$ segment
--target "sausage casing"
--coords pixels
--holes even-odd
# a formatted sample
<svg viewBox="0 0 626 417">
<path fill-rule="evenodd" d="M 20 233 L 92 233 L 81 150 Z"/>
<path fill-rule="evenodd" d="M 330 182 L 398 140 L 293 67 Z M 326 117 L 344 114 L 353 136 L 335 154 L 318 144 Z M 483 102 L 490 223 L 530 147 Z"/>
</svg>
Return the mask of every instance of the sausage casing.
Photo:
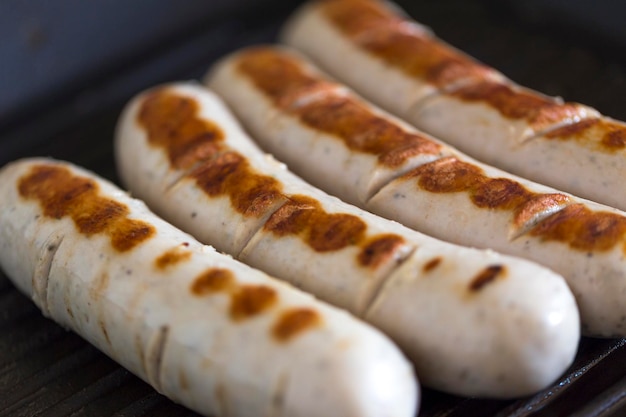
<svg viewBox="0 0 626 417">
<path fill-rule="evenodd" d="M 77 333 L 171 399 L 204 414 L 220 416 L 324 416 L 338 414 L 350 416 L 415 416 L 419 394 L 411 365 L 388 338 L 350 315 L 201 244 L 148 211 L 144 204 L 87 171 L 63 162 L 39 158 L 23 160 L 8 165 L 0 171 L 0 265 L 21 291 L 32 298 L 45 315 Z"/>
</svg>

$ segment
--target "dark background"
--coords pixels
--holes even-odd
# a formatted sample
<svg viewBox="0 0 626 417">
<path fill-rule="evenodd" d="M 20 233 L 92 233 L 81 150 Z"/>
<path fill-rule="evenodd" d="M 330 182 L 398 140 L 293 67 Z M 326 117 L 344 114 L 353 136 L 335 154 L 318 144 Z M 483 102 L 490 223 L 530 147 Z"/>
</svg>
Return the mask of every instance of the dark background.
<svg viewBox="0 0 626 417">
<path fill-rule="evenodd" d="M 300 1 L 262 0 L 187 0 L 81 1 L 5 0 L 0 2 L 0 165 L 22 156 L 47 155 L 69 160 L 116 181 L 112 157 L 112 137 L 115 121 L 124 103 L 135 93 L 154 84 L 179 79 L 199 78 L 215 59 L 241 46 L 274 40 L 281 23 Z M 626 26 L 622 22 L 626 6 L 578 0 L 569 1 L 425 0 L 399 2 L 418 20 L 432 27 L 441 38 L 500 70 L 522 85 L 590 105 L 613 117 L 626 120 Z M 38 310 L 0 273 L 0 416 L 168 416 L 191 415 L 186 409 L 173 404 L 73 334 L 67 332 L 42 317 Z M 515 401 L 495 401 L 464 399 L 424 390 L 423 416 L 626 416 L 626 341 L 583 339 L 575 364 L 554 386 L 538 395 Z"/>
</svg>

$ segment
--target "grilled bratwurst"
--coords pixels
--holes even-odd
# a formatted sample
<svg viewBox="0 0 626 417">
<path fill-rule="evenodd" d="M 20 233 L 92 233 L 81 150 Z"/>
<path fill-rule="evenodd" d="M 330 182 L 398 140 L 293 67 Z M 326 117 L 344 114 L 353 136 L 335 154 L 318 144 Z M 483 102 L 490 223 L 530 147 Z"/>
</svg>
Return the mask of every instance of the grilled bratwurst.
<svg viewBox="0 0 626 417">
<path fill-rule="evenodd" d="M 580 104 L 563 102 L 560 98 L 549 97 L 517 85 L 493 69 L 479 63 L 434 36 L 431 31 L 411 19 L 388 2 L 376 0 L 326 0 L 311 2 L 300 9 L 287 23 L 282 40 L 308 54 L 320 67 L 352 87 L 362 95 L 427 132 L 484 162 L 520 176 L 626 211 L 626 195 L 623 191 L 622 180 L 626 175 L 626 124 L 600 115 L 596 110 Z"/>
<path fill-rule="evenodd" d="M 414 362 L 421 383 L 458 394 L 500 397 L 525 395 L 548 385 L 573 361 L 579 334 L 578 314 L 573 298 L 561 276 L 528 261 L 444 243 L 330 197 L 289 173 L 284 166 L 261 152 L 242 130 L 219 98 L 197 84 L 179 83 L 154 88 L 136 97 L 126 108 L 117 128 L 116 153 L 120 175 L 129 188 L 167 219 L 207 242 L 243 261 L 290 282 L 373 323 L 393 338 Z M 260 109 L 254 101 L 249 101 L 249 109 Z M 316 161 L 324 169 L 324 159 Z M 335 158 L 331 148 L 327 157 Z"/>
<path fill-rule="evenodd" d="M 107 181 L 70 164 L 44 159 L 29 159 L 9 164 L 0 171 L 0 265 L 20 290 L 33 299 L 43 314 L 77 333 L 171 399 L 204 414 L 215 416 L 365 416 L 414 417 L 418 393 L 411 365 L 386 337 L 353 317 L 210 248 L 156 217 L 139 201 L 133 199 Z"/>
</svg>

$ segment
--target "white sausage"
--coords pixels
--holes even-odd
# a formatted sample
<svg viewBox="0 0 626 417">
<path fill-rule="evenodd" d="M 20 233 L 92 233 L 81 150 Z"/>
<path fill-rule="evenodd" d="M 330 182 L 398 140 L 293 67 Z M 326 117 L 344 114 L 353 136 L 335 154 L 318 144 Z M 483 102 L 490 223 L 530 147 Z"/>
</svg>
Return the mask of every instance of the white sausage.
<svg viewBox="0 0 626 417">
<path fill-rule="evenodd" d="M 208 247 L 153 215 L 141 202 L 130 197 L 110 183 L 70 164 L 40 158 L 15 162 L 0 170 L 0 265 L 21 291 L 32 298 L 45 315 L 67 328 L 73 330 L 168 397 L 206 415 L 225 416 L 415 416 L 419 396 L 411 365 L 385 336 L 351 316 Z"/>
<path fill-rule="evenodd" d="M 423 164 L 387 183 L 371 199 L 358 201 L 361 207 L 438 238 L 464 245 L 488 248 L 541 262 L 564 276 L 578 301 L 584 332 L 588 335 L 610 337 L 626 335 L 626 304 L 622 301 L 626 288 L 626 262 L 623 251 L 626 240 L 626 215 L 614 209 L 589 202 L 531 182 L 477 162 L 447 146 L 448 156 Z M 322 159 L 312 161 L 307 150 L 324 147 L 330 154 L 336 149 L 348 155 L 360 154 L 380 161 L 381 154 L 376 152 L 376 140 L 387 143 L 396 136 L 385 134 L 372 136 L 370 148 L 355 146 L 362 125 L 384 132 L 397 132 L 396 119 L 385 115 L 354 95 L 343 91 L 340 98 L 347 108 L 356 107 L 360 112 L 341 112 L 335 105 L 337 87 L 325 79 L 298 55 L 289 53 L 285 48 L 257 47 L 232 54 L 216 64 L 207 79 L 210 86 L 220 93 L 263 147 L 267 147 L 309 181 L 322 187 L 324 174 L 331 171 L 335 182 L 355 183 L 353 178 L 337 175 L 342 166 L 326 167 Z M 282 75 L 280 89 L 267 89 L 266 81 L 274 78 L 276 71 L 285 72 L 288 67 L 290 76 Z M 244 108 L 248 106 L 259 106 L 254 112 L 273 116 L 254 119 Z M 310 97 L 307 106 L 292 105 L 292 97 Z M 365 165 L 360 173 L 362 182 L 367 182 L 371 172 Z M 327 92 L 323 95 L 307 95 L 312 89 L 311 84 Z M 291 141 L 300 145 L 282 148 L 276 145 Z M 302 87 L 302 79 L 308 80 L 306 89 Z M 345 126 L 360 126 L 353 130 Z M 413 130 L 414 135 L 425 135 Z"/>
<path fill-rule="evenodd" d="M 216 96 L 198 85 L 178 83 L 162 86 L 140 94 L 129 103 L 118 124 L 115 146 L 120 176 L 132 191 L 140 193 L 149 205 L 154 205 L 166 218 L 210 244 L 219 244 L 223 233 L 245 222 L 246 229 L 240 234 L 251 238 L 228 251 L 243 261 L 290 282 L 373 323 L 391 336 L 414 362 L 422 383 L 457 394 L 499 397 L 526 395 L 548 385 L 573 361 L 579 336 L 579 317 L 573 298 L 561 277 L 534 263 L 489 252 L 457 247 L 436 240 L 342 202 L 314 188 L 288 172 L 283 165 L 260 152 Z M 190 217 L 189 212 L 207 212 L 203 221 Z M 245 108 L 260 110 L 259 117 L 267 117 L 252 100 Z M 179 178 L 173 187 L 160 179 Z M 197 150 L 211 148 L 212 155 Z M 186 149 L 185 157 L 176 149 Z M 204 124 L 205 132 L 195 128 Z M 168 128 L 161 131 L 163 121 Z"/>
<path fill-rule="evenodd" d="M 564 103 L 562 99 L 544 96 L 539 93 L 516 85 L 494 70 L 478 63 L 446 44 L 395 8 L 393 4 L 376 0 L 332 0 L 307 3 L 288 20 L 281 40 L 305 52 L 321 67 L 375 103 L 464 152 L 482 161 L 512 173 L 622 210 L 626 210 L 626 195 L 623 191 L 622 180 L 626 175 L 626 128 L 624 124 L 601 116 L 596 110 L 576 103 Z"/>
<path fill-rule="evenodd" d="M 505 80 L 504 76 L 495 70 L 477 62 L 470 57 L 434 38 L 430 29 L 406 17 L 405 13 L 393 3 L 367 0 L 328 0 L 323 1 L 309 1 L 299 8 L 285 23 L 281 36 L 282 41 L 299 49 L 311 58 L 315 63 L 347 84 L 357 88 L 362 95 L 368 98 L 375 98 L 382 107 L 404 118 L 414 104 L 439 93 L 443 86 L 465 86 L 479 80 Z M 398 48 L 407 48 L 408 42 L 414 46 L 410 49 L 417 57 L 397 58 L 404 65 L 412 67 L 406 72 L 386 62 L 367 49 L 386 47 L 389 43 Z M 332 17 L 342 22 L 346 33 L 342 32 Z M 437 68 L 441 62 L 451 62 L 449 66 Z M 427 56 L 428 61 L 421 63 L 418 56 Z M 415 72 L 421 73 L 430 72 L 420 77 L 413 76 Z M 353 39 L 347 34 L 353 34 Z"/>
</svg>

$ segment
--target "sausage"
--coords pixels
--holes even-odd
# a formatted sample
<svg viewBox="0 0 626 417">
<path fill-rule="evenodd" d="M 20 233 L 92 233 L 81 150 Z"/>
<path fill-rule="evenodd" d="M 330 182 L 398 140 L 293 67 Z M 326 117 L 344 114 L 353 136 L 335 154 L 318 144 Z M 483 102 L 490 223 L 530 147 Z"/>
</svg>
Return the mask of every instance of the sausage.
<svg viewBox="0 0 626 417">
<path fill-rule="evenodd" d="M 168 220 L 243 261 L 287 281 L 378 326 L 395 340 L 415 365 L 421 383 L 456 394 L 496 397 L 514 397 L 537 391 L 556 379 L 573 360 L 579 337 L 579 318 L 574 299 L 561 276 L 533 263 L 485 251 L 457 247 L 426 236 L 345 203 L 310 186 L 260 150 L 242 130 L 219 98 L 202 86 L 191 83 L 176 83 L 156 87 L 135 97 L 124 110 L 116 129 L 115 152 L 121 181 Z M 248 100 L 246 108 L 265 118 L 265 109 Z M 222 238 L 234 230 L 246 239 Z M 335 160 L 334 149 L 329 149 L 328 158 Z M 303 142 L 305 153 L 314 149 Z"/>
<path fill-rule="evenodd" d="M 601 115 L 597 110 L 577 103 L 566 103 L 561 98 L 549 97 L 517 85 L 493 69 L 479 63 L 443 42 L 389 3 L 375 0 L 328 0 L 305 4 L 285 25 L 282 40 L 306 53 L 322 68 L 349 85 L 368 99 L 425 131 L 481 161 L 525 178 L 626 211 L 626 199 L 621 182 L 626 174 L 626 125 Z"/>
<path fill-rule="evenodd" d="M 394 3 L 368 0 L 327 0 L 307 2 L 288 19 L 280 36 L 282 41 L 302 51 L 327 72 L 334 74 L 347 84 L 355 87 L 365 97 L 378 100 L 381 106 L 403 117 L 414 104 L 440 92 L 444 87 L 461 87 L 479 80 L 503 81 L 505 76 L 435 38 L 431 30 L 409 18 Z M 384 80 L 384 87 L 377 81 L 371 80 Z"/>
<path fill-rule="evenodd" d="M 618 210 L 587 201 L 517 177 L 478 162 L 403 124 L 343 89 L 323 77 L 299 56 L 284 48 L 254 47 L 232 54 L 217 63 L 207 75 L 207 83 L 222 96 L 261 145 L 294 168 L 296 172 L 314 184 L 323 187 L 326 175 L 355 189 L 357 181 L 368 183 L 373 171 L 366 163 L 358 173 L 359 180 L 341 174 L 343 163 L 330 167 L 310 156 L 321 152 L 346 154 L 346 159 L 368 158 L 374 163 L 385 166 L 402 165 L 395 160 L 391 165 L 384 156 L 395 150 L 406 159 L 416 157 L 412 152 L 406 155 L 401 152 L 408 141 L 403 135 L 416 136 L 444 149 L 441 157 L 394 176 L 368 199 L 356 201 L 361 207 L 435 237 L 463 245 L 487 248 L 540 262 L 564 276 L 578 301 L 584 334 L 608 337 L 626 336 L 626 304 L 622 301 L 626 287 L 626 261 L 624 257 L 626 215 Z M 280 89 L 268 82 L 275 79 L 280 73 Z M 253 115 L 246 107 L 256 107 Z M 283 146 L 290 141 L 298 146 Z M 346 196 L 355 202 L 353 193 Z M 254 118 L 254 114 L 267 116 Z"/>
<path fill-rule="evenodd" d="M 112 184 L 76 166 L 50 159 L 34 158 L 11 163 L 0 170 L 0 265 L 19 289 L 34 300 L 44 315 L 71 329 L 171 399 L 201 413 L 218 416 L 415 416 L 419 395 L 412 366 L 388 338 L 348 314 L 205 246 L 152 214 L 142 202 L 133 199 Z"/>
</svg>

